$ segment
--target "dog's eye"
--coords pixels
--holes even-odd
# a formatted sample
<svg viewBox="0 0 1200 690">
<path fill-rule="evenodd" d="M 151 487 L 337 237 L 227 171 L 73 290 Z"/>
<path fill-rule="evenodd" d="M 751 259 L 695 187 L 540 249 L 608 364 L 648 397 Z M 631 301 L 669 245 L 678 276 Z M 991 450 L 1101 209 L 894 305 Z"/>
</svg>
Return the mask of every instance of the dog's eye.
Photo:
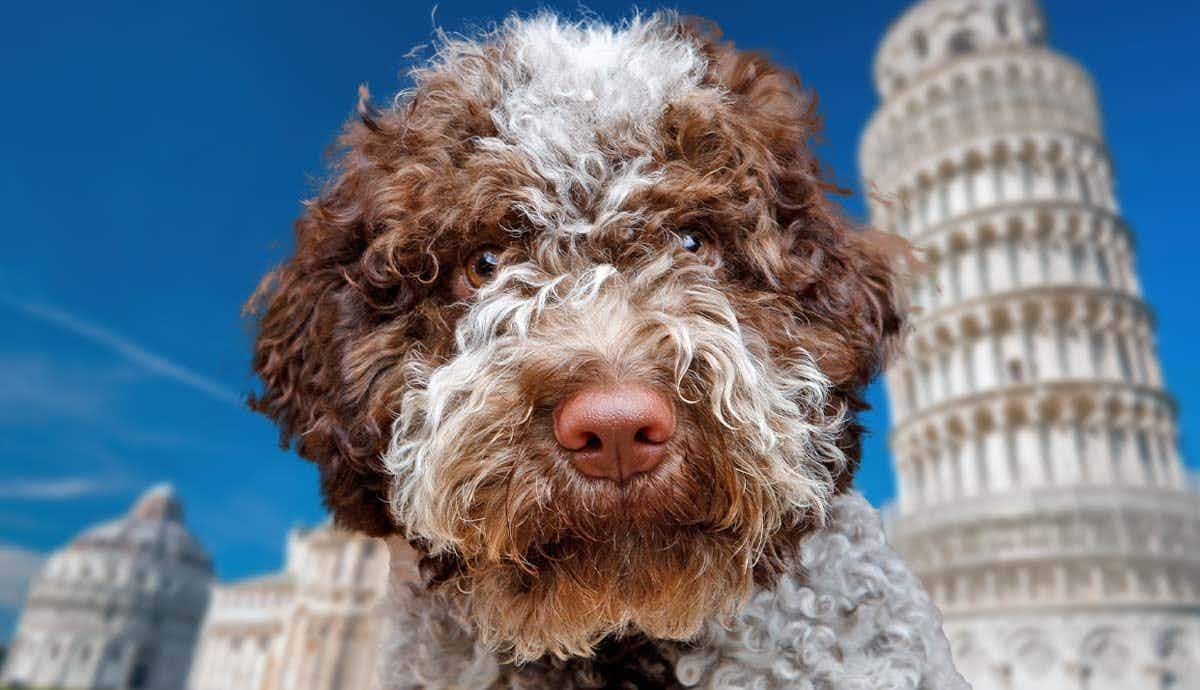
<svg viewBox="0 0 1200 690">
<path fill-rule="evenodd" d="M 713 262 L 719 253 L 717 243 L 709 234 L 702 230 L 685 229 L 679 232 L 677 236 L 681 247 L 688 252 L 696 254 L 706 261 Z"/>
<path fill-rule="evenodd" d="M 500 266 L 500 251 L 497 247 L 487 246 L 476 250 L 468 260 L 465 266 L 465 276 L 467 281 L 472 288 L 478 288 L 494 278 Z"/>
<path fill-rule="evenodd" d="M 682 247 L 687 251 L 694 253 L 698 253 L 702 248 L 704 244 L 704 237 L 699 233 L 685 232 L 680 234 L 679 240 Z"/>
</svg>

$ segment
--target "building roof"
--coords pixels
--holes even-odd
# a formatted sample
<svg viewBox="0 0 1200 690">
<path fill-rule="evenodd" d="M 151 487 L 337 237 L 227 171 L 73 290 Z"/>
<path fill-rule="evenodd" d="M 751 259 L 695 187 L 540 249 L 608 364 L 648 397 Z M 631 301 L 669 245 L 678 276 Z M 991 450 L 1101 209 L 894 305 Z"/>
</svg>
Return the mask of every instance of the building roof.
<svg viewBox="0 0 1200 690">
<path fill-rule="evenodd" d="M 212 570 L 210 558 L 183 522 L 183 508 L 170 484 L 160 484 L 145 492 L 125 516 L 89 528 L 71 541 L 70 548 L 87 547 L 144 554 L 160 559 L 188 562 L 203 569 Z"/>
</svg>

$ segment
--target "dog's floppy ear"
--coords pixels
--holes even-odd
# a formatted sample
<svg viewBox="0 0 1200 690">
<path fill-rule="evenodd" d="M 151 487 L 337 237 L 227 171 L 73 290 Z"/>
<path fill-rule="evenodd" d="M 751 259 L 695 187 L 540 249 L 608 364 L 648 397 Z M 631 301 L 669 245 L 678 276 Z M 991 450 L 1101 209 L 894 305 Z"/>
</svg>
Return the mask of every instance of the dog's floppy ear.
<svg viewBox="0 0 1200 690">
<path fill-rule="evenodd" d="M 262 391 L 250 397 L 250 407 L 274 420 L 280 429 L 280 447 L 294 446 L 299 455 L 318 464 L 322 493 L 337 524 L 381 537 L 397 530 L 387 514 L 387 480 L 370 437 L 378 435 L 356 426 L 362 422 L 339 412 L 336 395 L 340 353 L 334 337 L 338 322 L 339 280 L 328 271 L 307 272 L 300 262 L 293 261 L 264 278 L 254 299 L 262 304 L 259 331 L 254 345 L 253 366 L 262 381 Z"/>
<path fill-rule="evenodd" d="M 898 347 L 905 323 L 906 309 L 902 288 L 902 277 L 915 261 L 906 242 L 893 234 L 854 228 L 844 221 L 838 221 L 832 227 L 799 229 L 793 249 L 793 260 L 797 266 L 796 295 L 808 320 L 823 332 L 824 346 L 816 346 L 823 372 L 840 388 L 850 391 L 860 390 L 880 373 Z"/>
<path fill-rule="evenodd" d="M 865 409 L 863 391 L 897 347 L 905 322 L 905 306 L 899 282 L 910 255 L 906 241 L 890 234 L 857 230 L 829 196 L 840 191 L 830 182 L 812 147 L 821 127 L 814 96 L 802 87 L 798 76 L 760 54 L 737 51 L 730 43 L 719 43 L 715 29 L 695 29 L 710 58 L 710 77 L 733 96 L 723 124 L 732 133 L 738 155 L 733 159 L 754 178 L 763 198 L 746 205 L 757 208 L 760 218 L 741 249 L 771 286 L 794 300 L 806 347 L 835 388 L 831 404 L 845 407 L 852 413 Z M 835 479 L 839 489 L 847 487 L 857 465 L 861 427 L 851 421 L 840 442 L 849 464 Z"/>
<path fill-rule="evenodd" d="M 696 37 L 708 57 L 710 77 L 731 97 L 718 125 L 728 133 L 734 153 L 724 167 L 743 171 L 750 178 L 744 189 L 761 189 L 762 199 L 751 198 L 745 207 L 758 209 L 760 219 L 741 249 L 775 288 L 797 297 L 802 320 L 816 332 L 813 352 L 823 370 L 840 390 L 859 391 L 878 373 L 897 342 L 904 321 L 901 294 L 897 287 L 898 270 L 910 256 L 904 240 L 885 233 L 860 232 L 828 196 L 836 192 L 812 147 L 821 127 L 815 96 L 803 88 L 797 73 L 780 67 L 761 53 L 739 51 L 730 43 L 720 41 L 720 32 L 714 25 L 695 19 L 685 21 L 683 29 Z"/>
<path fill-rule="evenodd" d="M 866 409 L 865 388 L 882 370 L 899 347 L 906 324 L 907 307 L 903 291 L 904 275 L 917 264 L 906 241 L 892 234 L 856 229 L 835 215 L 831 224 L 818 220 L 811 225 L 797 227 L 791 257 L 795 294 L 808 335 L 808 348 L 834 387 L 833 403 L 845 407 L 852 416 L 839 442 L 847 461 L 846 467 L 834 479 L 838 491 L 848 490 L 859 463 L 863 428 L 856 420 L 856 413 Z"/>
<path fill-rule="evenodd" d="M 373 311 L 371 265 L 367 249 L 371 239 L 369 211 L 363 198 L 375 172 L 366 157 L 358 155 L 376 133 L 365 113 L 360 122 L 352 122 L 339 142 L 347 152 L 337 163 L 334 177 L 317 197 L 309 201 L 295 225 L 295 253 L 280 267 L 265 277 L 246 305 L 246 312 L 258 317 L 252 364 L 262 383 L 261 392 L 250 396 L 250 406 L 278 424 L 282 448 L 294 446 L 299 455 L 318 464 L 324 500 L 338 524 L 379 537 L 399 530 L 389 516 L 387 498 L 388 479 L 379 458 L 387 439 L 392 411 L 368 385 L 355 382 L 355 370 L 377 367 L 369 381 L 377 378 L 378 362 L 357 363 L 349 348 L 367 326 Z M 415 297 L 410 286 L 392 283 L 387 310 L 410 309 Z"/>
</svg>

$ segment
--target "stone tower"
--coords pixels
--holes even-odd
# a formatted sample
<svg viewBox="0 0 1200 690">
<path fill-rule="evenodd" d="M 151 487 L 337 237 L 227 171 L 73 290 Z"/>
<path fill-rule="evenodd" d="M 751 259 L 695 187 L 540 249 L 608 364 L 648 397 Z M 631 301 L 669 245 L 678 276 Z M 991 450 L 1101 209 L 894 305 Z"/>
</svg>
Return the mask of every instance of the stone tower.
<svg viewBox="0 0 1200 690">
<path fill-rule="evenodd" d="M 1120 215 L 1093 82 L 1081 65 L 1047 47 L 1045 18 L 1036 0 L 923 0 L 889 26 L 875 59 L 874 80 L 882 102 L 865 129 L 859 152 L 874 226 L 898 233 L 924 249 L 929 271 L 910 291 L 918 310 L 904 356 L 887 375 L 898 498 L 892 514 L 891 540 L 908 558 L 942 609 L 959 668 L 977 690 L 1200 688 L 1200 501 L 1191 493 L 1178 450 L 1175 403 L 1165 390 L 1154 347 L 1154 315 L 1140 297 L 1130 230 Z"/>
</svg>

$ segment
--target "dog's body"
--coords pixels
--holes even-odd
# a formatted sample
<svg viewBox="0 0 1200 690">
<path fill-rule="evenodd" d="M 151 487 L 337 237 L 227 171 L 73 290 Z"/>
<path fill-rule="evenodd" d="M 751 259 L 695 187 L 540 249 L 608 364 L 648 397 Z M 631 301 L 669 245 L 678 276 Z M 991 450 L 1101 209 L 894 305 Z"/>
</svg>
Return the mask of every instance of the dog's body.
<svg viewBox="0 0 1200 690">
<path fill-rule="evenodd" d="M 654 641 L 639 637 L 611 642 L 591 659 L 550 660 L 518 666 L 506 664 L 482 647 L 444 599 L 411 585 L 404 567 L 394 571 L 390 600 L 382 607 L 391 624 L 382 672 L 384 690 L 412 690 L 416 688 L 471 688 L 541 690 L 612 688 L 815 690 L 967 690 L 968 686 L 954 668 L 941 626 L 941 617 L 903 561 L 884 542 L 877 513 L 859 496 L 851 494 L 834 499 L 829 528 L 816 532 L 804 542 L 792 567 L 772 586 L 755 592 L 731 622 L 711 622 L 702 633 L 689 642 Z"/>
<path fill-rule="evenodd" d="M 818 122 L 794 75 L 717 40 L 714 31 L 660 14 L 616 27 L 544 16 L 511 20 L 479 40 L 446 40 L 434 61 L 414 72 L 416 86 L 381 113 L 364 100 L 344 136 L 336 176 L 298 220 L 296 255 L 264 282 L 254 304 L 265 304 L 254 364 L 265 386 L 253 405 L 279 422 L 285 441 L 319 464 L 326 501 L 340 524 L 407 542 L 422 554 L 422 587 L 407 607 L 417 630 L 398 632 L 394 663 L 419 662 L 418 683 L 435 687 L 514 686 L 729 685 L 739 669 L 790 687 L 948 687 L 951 675 L 933 610 L 910 576 L 857 577 L 897 563 L 848 491 L 858 462 L 862 389 L 883 365 L 904 324 L 890 242 L 852 230 L 833 206 L 810 145 Z"/>
</svg>

